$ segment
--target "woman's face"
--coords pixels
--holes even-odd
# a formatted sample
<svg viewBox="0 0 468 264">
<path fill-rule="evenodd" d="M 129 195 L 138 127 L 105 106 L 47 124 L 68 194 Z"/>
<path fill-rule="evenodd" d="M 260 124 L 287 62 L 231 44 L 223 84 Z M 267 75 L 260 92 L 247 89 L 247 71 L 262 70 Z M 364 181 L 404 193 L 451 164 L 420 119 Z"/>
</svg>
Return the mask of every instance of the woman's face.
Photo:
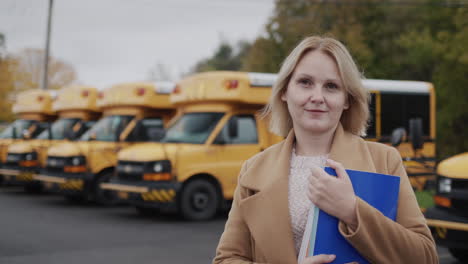
<svg viewBox="0 0 468 264">
<path fill-rule="evenodd" d="M 342 112 L 349 107 L 346 92 L 339 74 L 337 66 L 332 58 L 320 51 L 311 51 L 306 54 L 297 65 L 288 84 L 287 90 L 280 98 L 287 103 L 288 109 L 292 119 L 295 130 L 301 130 L 310 134 L 319 135 L 330 131 L 334 131 L 340 119 Z"/>
</svg>

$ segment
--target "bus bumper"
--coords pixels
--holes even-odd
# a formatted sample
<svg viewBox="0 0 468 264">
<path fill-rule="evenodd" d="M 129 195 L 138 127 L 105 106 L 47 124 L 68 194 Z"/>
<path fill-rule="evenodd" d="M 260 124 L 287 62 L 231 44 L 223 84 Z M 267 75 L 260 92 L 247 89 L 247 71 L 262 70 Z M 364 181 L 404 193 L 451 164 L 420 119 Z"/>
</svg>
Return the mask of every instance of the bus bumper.
<svg viewBox="0 0 468 264">
<path fill-rule="evenodd" d="M 68 195 L 79 195 L 83 194 L 87 191 L 90 179 L 92 179 L 92 175 L 85 173 L 63 173 L 51 172 L 46 170 L 42 170 L 39 174 L 34 175 L 34 179 L 43 183 L 44 188 L 48 191 L 61 194 Z"/>
<path fill-rule="evenodd" d="M 5 184 L 12 185 L 21 185 L 30 184 L 34 182 L 34 177 L 33 179 L 34 174 L 38 171 L 34 168 L 30 168 L 26 169 L 22 167 L 16 166 L 12 166 L 4 165 L 0 170 L 0 175 L 3 175 L 3 179 Z"/>
<path fill-rule="evenodd" d="M 182 184 L 178 182 L 129 182 L 118 180 L 112 180 L 108 183 L 104 183 L 100 186 L 102 189 L 114 191 L 122 202 L 135 206 L 148 208 L 169 209 L 177 209 L 177 194 L 181 188 Z"/>
<path fill-rule="evenodd" d="M 445 247 L 454 248 L 464 249 L 468 249 L 468 217 L 464 216 L 456 215 L 449 209 L 441 208 L 437 207 L 433 207 L 428 209 L 425 213 L 428 225 L 437 243 Z"/>
</svg>

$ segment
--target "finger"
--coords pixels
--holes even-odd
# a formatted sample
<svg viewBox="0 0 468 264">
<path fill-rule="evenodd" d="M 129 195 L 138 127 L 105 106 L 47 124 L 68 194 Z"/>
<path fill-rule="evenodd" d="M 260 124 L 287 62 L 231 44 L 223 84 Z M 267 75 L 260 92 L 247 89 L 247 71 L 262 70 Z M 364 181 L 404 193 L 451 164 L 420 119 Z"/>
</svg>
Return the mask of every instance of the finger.
<svg viewBox="0 0 468 264">
<path fill-rule="evenodd" d="M 306 258 L 304 262 L 302 263 L 307 264 L 316 264 L 329 263 L 333 261 L 336 257 L 335 255 L 330 255 L 320 254 L 322 255 L 318 255 Z"/>
<path fill-rule="evenodd" d="M 334 169 L 336 169 L 335 170 L 337 174 L 337 178 L 345 179 L 349 181 L 349 177 L 345 169 L 344 170 L 344 166 L 340 163 L 330 159 L 327 159 L 327 165 Z"/>
<path fill-rule="evenodd" d="M 311 170 L 312 173 L 311 174 L 317 179 L 324 178 L 322 177 L 326 176 L 326 174 L 324 170 L 322 168 L 315 165 L 313 165 L 310 170 Z"/>
</svg>

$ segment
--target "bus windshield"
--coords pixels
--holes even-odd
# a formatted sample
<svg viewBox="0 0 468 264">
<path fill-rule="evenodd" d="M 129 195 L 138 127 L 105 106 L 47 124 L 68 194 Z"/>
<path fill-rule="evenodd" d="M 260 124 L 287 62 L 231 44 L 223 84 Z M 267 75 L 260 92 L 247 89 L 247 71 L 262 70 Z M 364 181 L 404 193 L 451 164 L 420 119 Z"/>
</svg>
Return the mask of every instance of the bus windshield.
<svg viewBox="0 0 468 264">
<path fill-rule="evenodd" d="M 218 122 L 222 117 L 225 113 L 206 112 L 202 113 L 189 113 L 184 115 L 172 126 L 168 129 L 165 136 L 160 142 L 175 143 L 183 143 L 200 144 L 204 143 L 215 127 Z"/>
<path fill-rule="evenodd" d="M 58 120 L 52 124 L 51 130 L 52 134 L 52 139 L 55 140 L 61 140 L 65 139 L 65 138 L 70 131 L 73 131 L 73 127 L 74 127 L 76 123 L 80 121 L 80 119 L 74 118 L 64 118 Z M 48 130 L 44 130 L 37 138 L 38 139 L 49 139 L 49 135 Z"/>
<path fill-rule="evenodd" d="M 20 119 L 15 121 L 6 128 L 4 129 L 0 135 L 0 138 L 6 139 L 10 139 L 15 137 L 15 132 L 16 134 L 16 138 L 22 138 L 22 133 L 26 130 L 28 130 L 30 126 L 37 122 L 33 120 L 28 120 Z"/>
<path fill-rule="evenodd" d="M 118 141 L 118 136 L 129 123 L 133 118 L 133 116 L 115 115 L 111 115 L 113 116 L 108 116 L 101 119 L 90 129 L 85 133 L 81 136 L 80 141 L 89 141 L 90 139 L 100 141 L 106 141 L 113 142 Z"/>
</svg>

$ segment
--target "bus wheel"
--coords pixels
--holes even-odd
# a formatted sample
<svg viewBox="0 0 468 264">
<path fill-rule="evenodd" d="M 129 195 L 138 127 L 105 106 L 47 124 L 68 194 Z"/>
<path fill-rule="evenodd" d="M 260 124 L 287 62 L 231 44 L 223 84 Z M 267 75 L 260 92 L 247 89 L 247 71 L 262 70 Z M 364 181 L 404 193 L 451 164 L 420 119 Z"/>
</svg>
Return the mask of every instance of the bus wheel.
<svg viewBox="0 0 468 264">
<path fill-rule="evenodd" d="M 195 221 L 207 220 L 213 218 L 216 213 L 219 202 L 219 198 L 218 193 L 215 186 L 211 183 L 205 180 L 194 180 L 187 183 L 187 184 L 183 189 L 181 194 L 179 207 L 180 212 L 185 219 Z"/>
<path fill-rule="evenodd" d="M 468 263 L 468 252 L 466 249 L 454 248 L 449 248 L 449 252 L 458 260 L 462 263 Z"/>
<path fill-rule="evenodd" d="M 100 185 L 103 183 L 108 183 L 113 174 L 112 172 L 105 172 L 105 173 L 98 175 L 98 177 L 95 181 L 93 185 L 93 191 L 94 201 L 98 204 L 104 206 L 109 206 L 116 205 L 118 202 L 118 198 L 115 192 L 101 189 Z"/>
</svg>

